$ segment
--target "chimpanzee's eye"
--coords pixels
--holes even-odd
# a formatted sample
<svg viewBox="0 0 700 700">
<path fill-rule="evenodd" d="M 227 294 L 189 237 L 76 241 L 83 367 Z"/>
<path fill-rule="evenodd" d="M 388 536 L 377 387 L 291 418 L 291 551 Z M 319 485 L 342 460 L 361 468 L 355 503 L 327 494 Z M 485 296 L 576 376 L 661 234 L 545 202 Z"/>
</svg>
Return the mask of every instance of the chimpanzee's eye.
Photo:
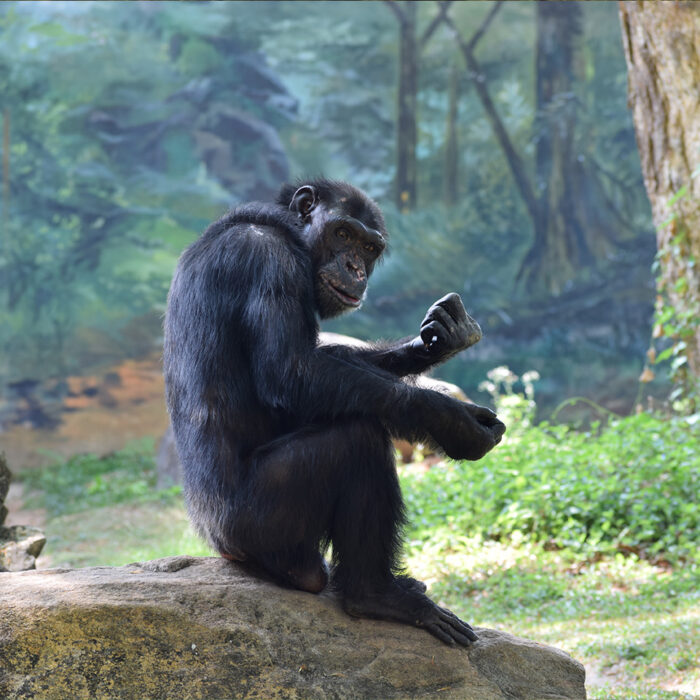
<svg viewBox="0 0 700 700">
<path fill-rule="evenodd" d="M 340 239 L 347 240 L 348 238 L 348 234 L 346 230 L 341 228 L 336 231 L 336 233 L 337 237 L 342 238 Z"/>
<path fill-rule="evenodd" d="M 364 245 L 365 250 L 366 250 L 371 253 L 375 253 L 376 251 L 376 247 L 373 243 L 369 243 Z"/>
</svg>

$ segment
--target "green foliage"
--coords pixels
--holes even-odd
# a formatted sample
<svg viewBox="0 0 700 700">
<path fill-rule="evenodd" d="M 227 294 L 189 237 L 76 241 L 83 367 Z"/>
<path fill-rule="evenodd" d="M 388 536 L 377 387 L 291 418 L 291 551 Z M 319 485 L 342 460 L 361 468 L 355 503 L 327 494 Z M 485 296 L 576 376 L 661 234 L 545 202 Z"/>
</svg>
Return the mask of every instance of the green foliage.
<svg viewBox="0 0 700 700">
<path fill-rule="evenodd" d="M 125 330 L 134 319 L 162 310 L 172 269 L 182 248 L 233 202 L 271 179 L 267 162 L 259 157 L 266 144 L 250 137 L 245 156 L 237 152 L 225 161 L 226 146 L 219 132 L 230 133 L 222 118 L 222 105 L 233 104 L 254 124 L 256 119 L 271 133 L 293 113 L 294 102 L 266 67 L 263 56 L 250 63 L 251 40 L 229 5 L 203 10 L 189 5 L 127 6 L 98 3 L 5 3 L 0 10 L 0 88 L 4 97 L 1 118 L 9 123 L 9 191 L 3 198 L 3 228 L 0 240 L 0 346 L 5 357 L 0 365 L 0 383 L 26 378 L 40 379 L 84 370 L 84 329 L 111 341 L 117 353 L 129 354 Z M 160 332 L 157 325 L 150 342 L 155 348 Z"/>
<path fill-rule="evenodd" d="M 540 375 L 535 371 L 529 371 L 519 377 L 506 366 L 494 368 L 487 373 L 488 380 L 480 385 L 479 389 L 490 394 L 494 402 L 495 408 L 500 418 L 509 428 L 509 438 L 521 434 L 533 425 L 537 408 L 534 399 L 534 383 L 540 379 Z M 519 381 L 522 385 L 524 393 L 516 392 L 514 388 Z"/>
<path fill-rule="evenodd" d="M 145 440 L 103 457 L 87 454 L 77 455 L 67 460 L 59 460 L 45 469 L 28 470 L 21 475 L 25 486 L 32 494 L 29 506 L 44 508 L 54 517 L 125 502 L 140 502 L 165 499 L 180 491 L 179 487 L 160 491 L 155 488 L 156 478 L 152 440 Z"/>
<path fill-rule="evenodd" d="M 695 700 L 697 696 L 687 693 L 659 690 L 661 689 L 648 689 L 618 690 L 608 687 L 591 689 L 588 695 L 589 700 Z"/>
<path fill-rule="evenodd" d="M 667 204 L 672 216 L 661 226 L 669 226 L 671 235 L 665 238 L 665 242 L 658 250 L 653 267 L 656 274 L 658 296 L 656 300 L 653 338 L 664 338 L 666 347 L 657 354 L 653 343 L 649 355 L 657 365 L 668 360 L 670 367 L 670 377 L 675 386 L 669 397 L 675 411 L 682 413 L 692 413 L 700 407 L 700 377 L 694 375 L 688 363 L 688 349 L 694 345 L 700 324 L 700 295 L 698 291 L 699 278 L 696 268 L 697 262 L 691 252 L 689 234 L 684 221 L 682 210 L 687 203 L 688 187 L 684 184 L 669 200 Z M 693 177 L 700 175 L 700 170 L 693 173 Z"/>
<path fill-rule="evenodd" d="M 700 490 L 700 455 L 697 449 L 697 417 L 663 419 L 644 413 L 611 421 L 605 427 L 595 423 L 588 432 L 576 432 L 566 427 L 544 424 L 528 429 L 517 439 L 508 439 L 478 463 L 451 463 L 432 469 L 424 475 L 404 475 L 404 481 L 412 524 L 411 538 L 422 542 L 437 537 L 452 538 L 476 534 L 489 538 L 504 539 L 515 536 L 547 542 L 552 546 L 568 547 L 585 554 L 619 550 L 672 559 L 695 556 L 697 550 L 700 509 L 696 496 Z"/>
<path fill-rule="evenodd" d="M 393 253 L 374 275 L 363 312 L 328 325 L 329 329 L 369 338 L 413 335 L 427 306 L 450 289 L 460 292 L 489 335 L 508 336 L 501 356 L 519 371 L 532 365 L 525 353 L 546 364 L 553 394 L 579 393 L 582 381 L 604 382 L 605 371 L 623 377 L 637 349 L 625 328 L 607 338 L 627 338 L 625 347 L 602 348 L 598 338 L 575 329 L 568 333 L 553 321 L 530 344 L 519 336 L 526 301 L 513 291 L 515 276 L 533 234 L 530 220 L 453 39 L 444 25 L 421 47 L 418 76 L 418 149 L 419 209 L 404 216 L 389 205 L 395 173 L 396 89 L 399 27 L 387 4 L 290 2 L 184 3 L 5 3 L 0 6 L 0 87 L 10 119 L 10 195 L 0 242 L 0 383 L 82 372 L 144 350 L 131 344 L 128 328 L 162 313 L 170 275 L 180 251 L 233 202 L 268 196 L 289 169 L 292 177 L 319 173 L 347 179 L 368 190 L 386 208 Z M 625 70 L 613 5 L 592 2 L 583 9 L 586 25 L 578 139 L 572 146 L 600 176 L 606 202 L 623 214 L 623 228 L 643 231 L 647 217 L 631 121 L 625 105 Z M 535 150 L 535 5 L 507 2 L 477 47 L 490 93 L 516 148 L 527 164 Z M 446 67 L 454 65 L 459 73 L 457 205 L 442 205 L 448 107 Z M 440 375 L 465 387 L 471 396 L 494 361 L 481 354 L 486 343 L 440 369 Z M 482 3 L 454 3 L 450 11 L 457 28 L 467 38 L 490 9 Z M 418 3 L 418 34 L 428 26 L 439 8 L 432 3 Z M 140 328 L 154 349 L 160 342 L 160 324 L 149 322 Z M 251 137 L 251 124 L 265 137 Z M 588 209 L 601 212 L 599 198 Z"/>
</svg>

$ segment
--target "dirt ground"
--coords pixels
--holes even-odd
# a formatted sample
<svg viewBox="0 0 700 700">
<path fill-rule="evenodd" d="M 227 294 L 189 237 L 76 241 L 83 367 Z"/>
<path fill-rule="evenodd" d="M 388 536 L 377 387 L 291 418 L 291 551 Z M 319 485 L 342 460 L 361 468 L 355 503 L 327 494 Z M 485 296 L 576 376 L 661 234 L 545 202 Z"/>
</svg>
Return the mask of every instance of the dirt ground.
<svg viewBox="0 0 700 700">
<path fill-rule="evenodd" d="M 38 429 L 16 424 L 0 434 L 0 451 L 4 452 L 11 470 L 16 473 L 28 468 L 46 465 L 54 460 L 56 456 L 67 457 L 81 453 L 105 454 L 123 448 L 128 442 L 150 436 L 158 441 L 167 428 L 168 420 L 164 398 L 164 386 L 159 356 L 155 355 L 143 360 L 130 360 L 99 375 L 69 378 L 70 395 L 65 399 L 61 423 L 54 429 Z"/>
</svg>

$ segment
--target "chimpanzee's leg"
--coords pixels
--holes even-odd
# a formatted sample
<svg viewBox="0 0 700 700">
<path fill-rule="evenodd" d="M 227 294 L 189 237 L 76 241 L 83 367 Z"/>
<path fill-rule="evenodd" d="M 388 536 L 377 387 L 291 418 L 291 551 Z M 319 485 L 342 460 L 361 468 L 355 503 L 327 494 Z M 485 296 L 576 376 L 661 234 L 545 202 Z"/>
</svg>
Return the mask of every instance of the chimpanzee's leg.
<svg viewBox="0 0 700 700">
<path fill-rule="evenodd" d="M 238 488 L 234 500 L 230 528 L 218 531 L 231 533 L 219 550 L 232 554 L 235 549 L 264 568 L 277 579 L 304 590 L 317 593 L 326 585 L 327 574 L 320 552 L 321 543 L 332 540 L 335 567 L 332 582 L 342 597 L 345 610 L 351 615 L 394 620 L 423 627 L 448 644 L 468 644 L 476 638 L 471 628 L 450 612 L 439 607 L 426 596 L 420 582 L 396 574 L 403 509 L 389 435 L 379 423 L 357 419 L 323 426 L 310 427 L 280 438 L 258 449 L 248 461 L 243 485 Z"/>
<path fill-rule="evenodd" d="M 351 574 L 347 582 L 368 579 L 384 582 L 390 580 L 398 544 L 397 530 L 402 518 L 401 499 L 393 461 L 393 451 L 387 433 L 376 424 L 360 420 L 348 420 L 333 424 L 312 426 L 284 436 L 256 450 L 247 462 L 243 484 L 236 493 L 233 511 L 234 523 L 226 540 L 218 549 L 233 559 L 251 559 L 277 578 L 295 587 L 314 592 L 321 590 L 327 582 L 327 572 L 320 552 L 321 544 L 332 538 L 339 572 L 344 571 L 345 551 L 349 560 L 359 559 L 362 568 L 345 567 Z"/>
</svg>

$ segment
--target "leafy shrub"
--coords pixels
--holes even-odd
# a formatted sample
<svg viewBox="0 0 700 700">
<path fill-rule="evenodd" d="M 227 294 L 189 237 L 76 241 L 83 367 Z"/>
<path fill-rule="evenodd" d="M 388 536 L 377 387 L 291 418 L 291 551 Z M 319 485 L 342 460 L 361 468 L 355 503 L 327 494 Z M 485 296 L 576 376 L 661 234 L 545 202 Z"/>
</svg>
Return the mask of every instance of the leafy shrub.
<svg viewBox="0 0 700 700">
<path fill-rule="evenodd" d="M 507 440 L 479 462 L 446 463 L 423 474 L 403 474 L 404 490 L 412 524 L 409 538 L 419 542 L 434 537 L 474 535 L 497 539 L 523 537 L 585 552 L 620 550 L 675 559 L 695 553 L 700 509 L 697 496 L 700 489 L 700 455 L 696 433 L 697 416 L 663 419 L 644 413 L 610 421 L 604 428 L 595 423 L 588 432 L 577 432 L 565 426 L 544 424 L 524 430 L 518 439 Z"/>
</svg>

